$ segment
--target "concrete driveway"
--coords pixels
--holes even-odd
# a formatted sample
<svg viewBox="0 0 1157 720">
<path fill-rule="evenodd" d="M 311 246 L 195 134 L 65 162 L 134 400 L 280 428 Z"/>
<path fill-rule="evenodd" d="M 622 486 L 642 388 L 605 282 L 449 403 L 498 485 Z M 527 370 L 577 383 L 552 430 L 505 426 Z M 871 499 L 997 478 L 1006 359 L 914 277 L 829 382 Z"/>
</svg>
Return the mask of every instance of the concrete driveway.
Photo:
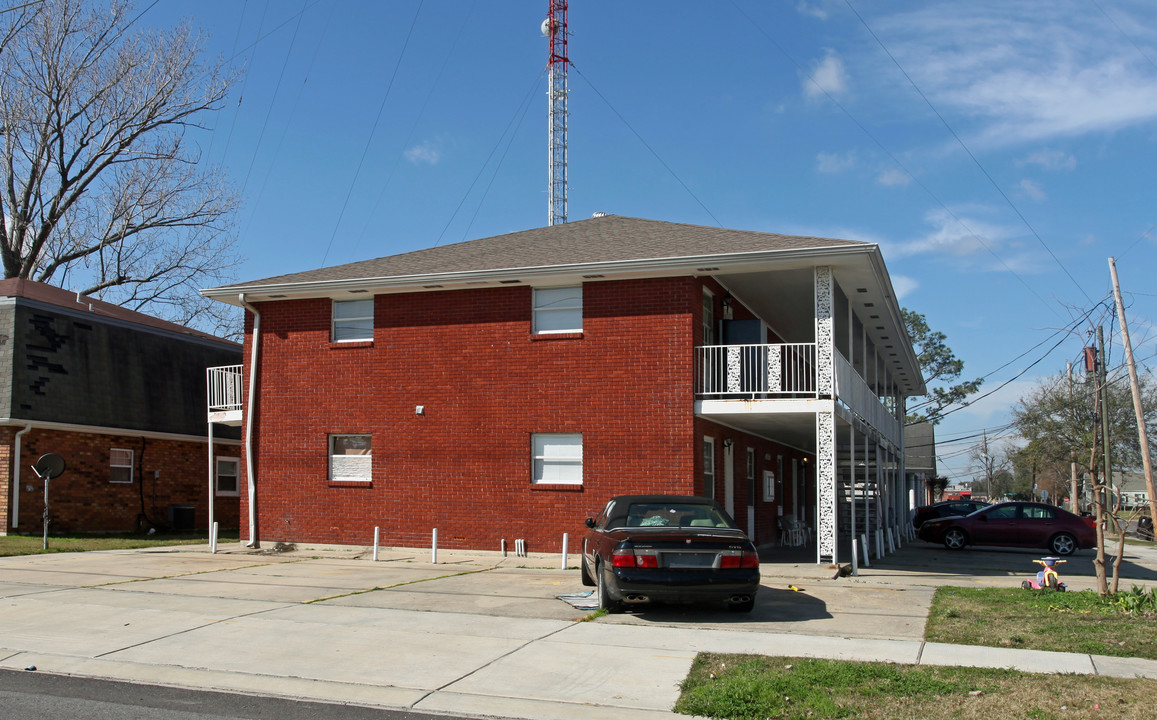
<svg viewBox="0 0 1157 720">
<path fill-rule="evenodd" d="M 202 547 L 0 558 L 0 667 L 192 687 L 461 714 L 527 718 L 669 718 L 682 679 L 698 651 L 741 652 L 915 663 L 932 660 L 1057 672 L 1090 672 L 1157 677 L 1157 663 L 1064 654 L 986 649 L 969 655 L 921 640 L 928 605 L 937 584 L 1019 584 L 1037 554 L 1023 551 L 948 552 L 917 542 L 851 577 L 837 578 L 833 569 L 784 552 L 763 565 L 763 586 L 750 615 L 700 606 L 645 609 L 578 623 L 588 614 L 555 597 L 584 591 L 577 569 L 559 570 L 557 557 L 522 558 L 443 552 L 435 565 L 425 551 L 386 552 L 374 563 L 361 548 L 304 547 L 284 554 L 254 554 L 236 546 L 213 556 Z M 1152 582 L 1157 554 L 1143 547 L 1125 565 L 1137 581 Z M 1063 577 L 1074 587 L 1090 581 L 1078 574 L 1091 559 L 1081 554 Z"/>
</svg>

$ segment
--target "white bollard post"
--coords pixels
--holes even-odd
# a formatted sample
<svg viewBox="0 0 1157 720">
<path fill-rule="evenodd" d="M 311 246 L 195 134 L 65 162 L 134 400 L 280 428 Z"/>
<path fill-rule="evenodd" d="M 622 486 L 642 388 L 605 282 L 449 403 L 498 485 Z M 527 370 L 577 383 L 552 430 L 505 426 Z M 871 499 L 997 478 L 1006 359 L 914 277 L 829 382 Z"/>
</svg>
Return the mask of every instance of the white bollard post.
<svg viewBox="0 0 1157 720">
<path fill-rule="evenodd" d="M 895 551 L 892 528 L 886 528 L 886 535 L 888 550 L 889 553 L 894 553 Z"/>
<path fill-rule="evenodd" d="M 375 526 L 374 531 L 373 549 L 373 553 L 372 558 L 374 562 L 377 562 L 379 558 L 379 550 L 380 530 L 380 526 Z"/>
<path fill-rule="evenodd" d="M 870 549 L 868 543 L 868 534 L 864 532 L 861 536 L 861 547 L 863 555 L 863 563 L 865 567 L 870 567 Z"/>
<path fill-rule="evenodd" d="M 438 533 L 437 528 L 433 528 L 432 535 L 432 539 L 431 564 L 437 564 L 437 535 Z"/>
<path fill-rule="evenodd" d="M 215 554 L 217 550 L 217 543 L 219 523 L 214 521 L 210 529 L 210 545 L 211 553 Z"/>
<path fill-rule="evenodd" d="M 507 546 L 506 541 L 503 537 L 500 542 L 500 548 L 502 557 L 507 557 Z"/>
<path fill-rule="evenodd" d="M 562 550 L 561 565 L 560 569 L 565 570 L 567 569 L 568 543 L 568 533 L 563 533 L 562 542 Z"/>
<path fill-rule="evenodd" d="M 883 530 L 878 528 L 875 533 L 876 537 L 876 558 L 881 560 L 884 556 L 884 534 Z"/>
<path fill-rule="evenodd" d="M 852 542 L 851 564 L 852 566 L 852 576 L 858 576 L 858 562 L 857 555 L 859 551 L 859 541 L 853 537 Z"/>
</svg>

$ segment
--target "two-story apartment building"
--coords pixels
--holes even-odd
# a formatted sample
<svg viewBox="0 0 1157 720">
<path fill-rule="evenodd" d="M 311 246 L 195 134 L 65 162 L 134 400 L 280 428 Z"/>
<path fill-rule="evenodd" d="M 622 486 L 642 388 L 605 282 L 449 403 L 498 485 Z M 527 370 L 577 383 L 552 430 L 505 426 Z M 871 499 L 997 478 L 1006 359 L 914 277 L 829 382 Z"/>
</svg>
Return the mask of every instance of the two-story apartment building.
<svg viewBox="0 0 1157 720">
<path fill-rule="evenodd" d="M 205 404 L 207 368 L 241 361 L 239 344 L 50 285 L 14 278 L 0 281 L 0 518 L 4 518 L 0 532 L 41 533 L 45 499 L 44 484 L 32 468 L 40 457 L 51 452 L 66 460 L 65 474 L 49 480 L 49 531 L 57 532 L 206 528 L 208 521 L 208 498 L 215 497 L 220 525 L 236 528 L 239 515 L 239 434 L 222 429 L 214 447 L 220 472 L 211 490 L 206 480 L 209 451 Z"/>
<path fill-rule="evenodd" d="M 615 494 L 659 492 L 716 496 L 758 543 L 775 543 L 789 518 L 810 528 L 819 561 L 846 554 L 850 535 L 898 528 L 907 519 L 901 423 L 904 396 L 923 393 L 923 383 L 878 246 L 867 243 L 701 227 L 601 214 L 591 219 L 208 290 L 209 297 L 246 307 L 246 467 L 250 492 L 241 497 L 250 540 L 368 544 L 377 525 L 385 545 L 423 546 L 437 527 L 441 546 L 490 549 L 521 538 L 530 551 L 558 551 L 563 533 L 580 536 L 584 521 Z"/>
</svg>

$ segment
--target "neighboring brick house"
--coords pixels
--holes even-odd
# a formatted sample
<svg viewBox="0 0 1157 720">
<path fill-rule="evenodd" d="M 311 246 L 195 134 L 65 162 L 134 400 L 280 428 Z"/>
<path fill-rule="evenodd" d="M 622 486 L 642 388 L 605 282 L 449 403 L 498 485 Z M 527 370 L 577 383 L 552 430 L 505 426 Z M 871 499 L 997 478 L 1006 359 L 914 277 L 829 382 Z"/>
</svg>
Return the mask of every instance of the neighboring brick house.
<svg viewBox="0 0 1157 720">
<path fill-rule="evenodd" d="M 52 286 L 19 279 L 0 280 L 0 517 L 5 518 L 1 532 L 41 532 L 45 487 L 32 468 L 40 456 L 53 452 L 67 461 L 66 473 L 50 481 L 51 532 L 125 531 L 207 525 L 208 471 L 206 369 L 240 361 L 241 345 Z M 237 527 L 239 484 L 239 434 L 216 442 L 222 476 L 218 481 L 217 521 L 224 527 Z"/>
<path fill-rule="evenodd" d="M 251 540 L 369 544 L 378 525 L 385 545 L 426 545 L 435 527 L 442 547 L 493 549 L 522 538 L 530 551 L 557 551 L 566 532 L 575 548 L 584 524 L 614 494 L 660 492 L 717 497 L 759 544 L 776 542 L 789 520 L 815 531 L 817 560 L 846 554 L 851 535 L 869 531 L 874 548 L 906 524 L 908 496 L 903 469 L 903 398 L 925 389 L 879 249 L 875 244 L 748 232 L 601 215 L 591 219 L 208 290 L 206 296 L 247 308 L 244 378 L 256 377 L 255 406 L 246 407 L 255 505 L 242 496 L 242 534 Z"/>
</svg>

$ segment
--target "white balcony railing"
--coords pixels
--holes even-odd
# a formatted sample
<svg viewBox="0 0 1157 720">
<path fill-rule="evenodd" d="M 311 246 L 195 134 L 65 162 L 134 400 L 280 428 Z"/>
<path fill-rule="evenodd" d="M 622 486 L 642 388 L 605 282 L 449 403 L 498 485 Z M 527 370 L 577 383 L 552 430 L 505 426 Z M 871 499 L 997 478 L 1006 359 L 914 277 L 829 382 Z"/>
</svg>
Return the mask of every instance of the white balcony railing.
<svg viewBox="0 0 1157 720">
<path fill-rule="evenodd" d="M 835 394 L 837 398 L 873 427 L 879 430 L 893 442 L 899 442 L 900 424 L 869 386 L 855 370 L 849 361 L 838 352 L 834 354 L 835 364 Z"/>
<path fill-rule="evenodd" d="M 800 397 L 814 397 L 816 393 L 815 343 L 784 343 L 782 344 L 706 346 L 696 347 L 696 394 L 700 397 L 761 398 L 781 396 Z"/>
<path fill-rule="evenodd" d="M 208 411 L 211 413 L 241 411 L 243 402 L 243 396 L 242 365 L 232 365 L 211 368 L 207 368 Z"/>
</svg>

